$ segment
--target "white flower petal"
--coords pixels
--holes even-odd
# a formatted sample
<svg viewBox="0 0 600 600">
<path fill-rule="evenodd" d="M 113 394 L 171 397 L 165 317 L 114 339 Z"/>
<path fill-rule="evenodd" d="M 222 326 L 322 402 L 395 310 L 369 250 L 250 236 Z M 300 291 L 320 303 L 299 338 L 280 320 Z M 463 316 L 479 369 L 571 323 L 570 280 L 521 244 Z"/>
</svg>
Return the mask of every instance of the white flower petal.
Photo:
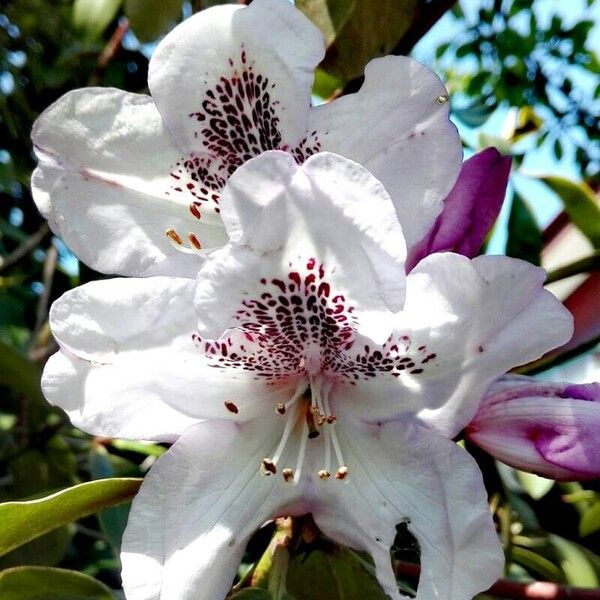
<svg viewBox="0 0 600 600">
<path fill-rule="evenodd" d="M 272 413 L 277 402 L 289 399 L 294 389 L 295 381 L 267 387 L 250 373 L 242 371 L 232 372 L 213 366 L 194 342 L 195 318 L 192 303 L 193 281 L 186 279 L 156 277 L 144 279 L 117 279 L 94 282 L 69 291 L 53 305 L 50 318 L 52 330 L 62 350 L 49 360 L 44 372 L 42 386 L 47 399 L 65 410 L 75 425 L 95 435 L 127 437 L 133 439 L 173 440 L 186 428 L 204 418 L 215 417 L 245 421 L 266 411 Z"/>
<path fill-rule="evenodd" d="M 316 291 L 317 296 L 344 297 L 356 306 L 350 311 L 361 318 L 361 327 L 373 334 L 385 324 L 379 313 L 398 309 L 403 302 L 405 243 L 392 204 L 382 185 L 358 164 L 331 153 L 320 153 L 309 158 L 304 165 L 298 166 L 290 155 L 282 152 L 269 152 L 247 163 L 232 176 L 223 193 L 222 214 L 233 243 L 209 257 L 199 275 L 196 296 L 196 305 L 202 334 L 216 337 L 233 324 L 232 318 L 242 306 L 242 301 L 259 300 L 273 280 L 277 280 L 276 302 L 284 302 L 278 294 L 288 295 L 295 276 L 304 282 L 310 271 L 316 278 L 315 289 L 323 282 L 323 293 Z"/>
<path fill-rule="evenodd" d="M 240 426 L 230 422 L 211 421 L 199 424 L 186 432 L 152 468 L 134 501 L 122 543 L 123 584 L 128 600 L 222 600 L 229 590 L 249 537 L 266 521 L 277 516 L 303 512 L 303 506 L 297 503 L 300 487 L 284 483 L 277 477 L 264 477 L 259 474 L 260 460 L 271 452 L 276 440 L 274 421 L 268 420 Z"/>
<path fill-rule="evenodd" d="M 183 154 L 171 140 L 151 99 L 147 96 L 132 94 L 113 89 L 89 88 L 69 92 L 46 110 L 35 123 L 32 135 L 35 150 L 40 162 L 32 177 L 32 191 L 35 201 L 52 228 L 79 258 L 96 270 L 127 275 L 171 274 L 193 276 L 199 267 L 200 259 L 197 255 L 186 255 L 172 246 L 164 233 L 172 227 L 184 237 L 192 232 L 205 247 L 220 245 L 227 240 L 219 218 L 212 208 L 204 213 L 202 222 L 193 217 L 189 207 L 195 198 L 175 172 Z"/>
<path fill-rule="evenodd" d="M 355 362 L 358 375 L 365 369 L 373 374 L 365 379 L 360 378 L 352 389 L 339 391 L 339 410 L 357 411 L 365 420 L 375 421 L 408 414 L 417 415 L 425 423 L 450 437 L 456 435 L 473 417 L 480 401 L 491 382 L 510 369 L 540 356 L 547 351 L 566 342 L 572 333 L 572 317 L 554 296 L 542 288 L 545 272 L 524 262 L 498 256 L 486 256 L 472 260 L 449 252 L 428 256 L 408 275 L 405 306 L 395 322 L 394 333 L 384 346 L 364 349 L 358 340 L 348 352 L 349 358 Z"/>
<path fill-rule="evenodd" d="M 220 6 L 205 10 L 186 20 L 161 41 L 151 59 L 149 70 L 149 87 L 166 124 L 186 153 L 207 153 L 216 159 L 235 166 L 265 150 L 279 148 L 287 144 L 291 149 L 301 143 L 306 134 L 314 69 L 324 54 L 324 43 L 319 30 L 290 3 L 279 0 L 255 0 L 250 7 Z"/>
<path fill-rule="evenodd" d="M 369 552 L 375 561 L 378 579 L 389 597 L 394 600 L 407 598 L 399 593 L 390 560 L 390 549 L 396 533 L 395 525 L 405 522 L 421 547 L 421 572 L 416 600 L 470 600 L 475 594 L 488 588 L 501 574 L 503 556 L 486 500 L 486 494 L 478 467 L 468 454 L 448 439 L 405 420 L 381 426 L 357 425 L 357 429 L 347 426 L 336 425 L 348 468 L 348 476 L 344 481 L 330 480 L 321 483 L 321 503 L 314 513 L 316 523 L 327 535 L 352 547 Z"/>
<path fill-rule="evenodd" d="M 447 90 L 435 74 L 409 57 L 390 57 L 372 60 L 365 68 L 365 82 L 359 91 L 313 109 L 310 115 L 309 132 L 315 131 L 322 149 L 335 152 L 361 163 L 382 181 L 393 200 L 405 233 L 409 248 L 424 236 L 443 207 L 443 200 L 453 187 L 461 167 L 462 148 L 457 131 L 448 118 Z"/>
</svg>

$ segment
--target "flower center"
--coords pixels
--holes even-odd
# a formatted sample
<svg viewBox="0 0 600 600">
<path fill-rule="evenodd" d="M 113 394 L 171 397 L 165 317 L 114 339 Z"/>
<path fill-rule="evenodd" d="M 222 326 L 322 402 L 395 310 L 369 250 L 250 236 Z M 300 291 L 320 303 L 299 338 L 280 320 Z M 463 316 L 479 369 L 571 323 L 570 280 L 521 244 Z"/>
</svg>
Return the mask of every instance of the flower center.
<svg viewBox="0 0 600 600">
<path fill-rule="evenodd" d="M 326 480 L 331 477 L 332 463 L 332 450 L 335 455 L 337 466 L 334 478 L 339 481 L 346 479 L 348 472 L 335 429 L 336 417 L 330 409 L 329 400 L 331 384 L 322 379 L 310 376 L 308 380 L 304 378 L 298 385 L 291 398 L 286 403 L 278 403 L 275 407 L 276 413 L 286 419 L 281 438 L 273 454 L 262 459 L 259 470 L 264 477 L 281 474 L 285 482 L 298 482 L 301 476 L 307 449 L 308 441 L 323 436 L 324 452 L 323 463 L 317 471 L 319 479 Z M 282 463 L 282 456 L 288 445 L 296 443 L 298 450 L 294 467 Z"/>
</svg>

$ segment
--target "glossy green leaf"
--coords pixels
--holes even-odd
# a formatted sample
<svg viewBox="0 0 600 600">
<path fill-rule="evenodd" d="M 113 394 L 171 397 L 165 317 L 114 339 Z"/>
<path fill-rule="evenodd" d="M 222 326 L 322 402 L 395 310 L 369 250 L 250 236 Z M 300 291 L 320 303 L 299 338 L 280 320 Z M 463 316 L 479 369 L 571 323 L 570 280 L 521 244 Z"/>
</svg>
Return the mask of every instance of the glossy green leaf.
<svg viewBox="0 0 600 600">
<path fill-rule="evenodd" d="M 114 600 L 114 596 L 108 588 L 98 581 L 84 574 L 68 570 L 45 567 L 34 567 L 28 566 L 9 569 L 0 572 L 0 599 L 5 600 Z"/>
<path fill-rule="evenodd" d="M 540 265 L 543 244 L 541 231 L 530 208 L 526 202 L 516 191 L 513 196 L 510 214 L 508 224 L 508 235 L 506 249 L 507 256 L 522 259 L 536 265 Z"/>
<path fill-rule="evenodd" d="M 131 499 L 139 489 L 142 479 L 132 478 L 116 478 L 93 481 L 77 485 L 36 500 L 19 502 L 7 502 L 0 505 L 0 522 L 2 526 L 0 533 L 0 555 L 4 554 L 28 541 L 54 529 L 107 507 L 116 505 Z"/>
<path fill-rule="evenodd" d="M 550 535 L 549 538 L 558 555 L 559 564 L 566 577 L 567 583 L 574 586 L 595 588 L 599 586 L 600 582 L 596 572 L 584 549 L 575 543 L 555 535 Z"/>
<path fill-rule="evenodd" d="M 75 0 L 72 12 L 72 21 L 75 28 L 80 31 L 84 38 L 91 41 L 100 38 L 109 24 L 115 17 L 119 9 L 122 0 Z"/>
<path fill-rule="evenodd" d="M 581 518 L 579 525 L 579 533 L 581 537 L 586 536 L 596 532 L 596 531 L 600 530 L 600 500 L 592 505 L 589 509 L 585 511 Z"/>
<path fill-rule="evenodd" d="M 335 40 L 339 31 L 341 31 L 351 16 L 356 6 L 357 0 L 296 0 L 296 6 L 313 21 L 322 32 L 325 40 L 326 46 L 329 47 Z"/>
<path fill-rule="evenodd" d="M 312 551 L 306 555 L 298 555 L 290 562 L 287 581 L 287 590 L 293 596 L 300 599 L 309 598 L 313 600 L 363 600 L 367 598 L 371 600 L 387 600 L 387 596 L 382 590 L 373 573 L 367 571 L 361 560 L 352 551 L 339 547 L 329 552 L 318 550 Z"/>
<path fill-rule="evenodd" d="M 331 74 L 344 80 L 349 81 L 362 75 L 367 62 L 376 57 L 388 54 L 400 40 L 412 23 L 415 10 L 416 0 L 379 0 L 375 11 L 371 0 L 299 0 L 297 4 L 309 17 L 313 17 L 329 41 L 335 34 L 321 67 Z M 319 12 L 318 18 L 313 12 Z"/>
<path fill-rule="evenodd" d="M 149 42 L 168 32 L 180 19 L 182 15 L 182 8 L 183 0 L 125 0 L 124 10 L 133 31 L 138 39 L 142 42 Z"/>
<path fill-rule="evenodd" d="M 557 194 L 563 203 L 566 212 L 575 225 L 590 241 L 595 249 L 600 249 L 600 207 L 596 202 L 594 194 L 592 190 L 587 184 L 574 182 L 564 178 L 553 176 L 547 176 L 539 178 Z"/>
</svg>

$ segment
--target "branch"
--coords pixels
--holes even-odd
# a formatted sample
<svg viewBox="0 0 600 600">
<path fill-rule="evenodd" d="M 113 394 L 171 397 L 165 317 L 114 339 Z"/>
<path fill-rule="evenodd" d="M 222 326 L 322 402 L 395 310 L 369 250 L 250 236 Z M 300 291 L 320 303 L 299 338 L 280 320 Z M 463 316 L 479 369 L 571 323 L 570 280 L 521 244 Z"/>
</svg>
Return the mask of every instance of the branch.
<svg viewBox="0 0 600 600">
<path fill-rule="evenodd" d="M 129 29 L 129 23 L 127 19 L 123 18 L 118 25 L 111 37 L 98 57 L 96 65 L 88 80 L 88 86 L 94 86 L 99 84 L 104 72 L 121 47 L 122 40 Z"/>
<path fill-rule="evenodd" d="M 516 600 L 600 600 L 600 589 L 579 588 L 547 582 L 520 583 L 504 579 L 500 579 L 485 592 L 495 597 Z M 396 566 L 396 573 L 416 579 L 420 573 L 420 566 L 411 563 L 399 562 Z"/>
<path fill-rule="evenodd" d="M 579 260 L 549 272 L 545 283 L 548 284 L 576 275 L 600 269 L 600 251 L 597 251 L 592 254 Z"/>
<path fill-rule="evenodd" d="M 37 231 L 29 237 L 19 246 L 12 252 L 4 257 L 0 257 L 0 272 L 5 270 L 16 263 L 40 245 L 43 239 L 50 231 L 47 223 L 43 223 Z"/>
</svg>

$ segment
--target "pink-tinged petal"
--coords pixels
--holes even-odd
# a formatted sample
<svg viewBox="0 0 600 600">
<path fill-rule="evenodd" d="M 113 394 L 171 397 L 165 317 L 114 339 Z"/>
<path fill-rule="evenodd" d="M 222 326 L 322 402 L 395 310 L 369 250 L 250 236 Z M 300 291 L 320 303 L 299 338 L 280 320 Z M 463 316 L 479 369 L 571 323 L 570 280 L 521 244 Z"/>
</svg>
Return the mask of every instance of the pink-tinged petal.
<svg viewBox="0 0 600 600">
<path fill-rule="evenodd" d="M 488 148 L 464 162 L 458 179 L 454 187 L 444 202 L 444 208 L 425 237 L 411 249 L 407 263 L 407 271 L 411 270 L 421 259 L 435 252 L 454 252 L 471 258 L 477 255 L 486 236 L 494 224 L 500 211 L 504 199 L 511 166 L 511 158 L 500 154 L 495 148 Z"/>
<path fill-rule="evenodd" d="M 365 70 L 365 81 L 360 91 L 311 110 L 309 132 L 315 131 L 322 149 L 332 151 L 357 161 L 368 169 L 383 183 L 393 200 L 406 237 L 409 248 L 425 235 L 442 209 L 442 201 L 452 189 L 458 175 L 462 158 L 462 149 L 458 133 L 448 117 L 447 90 L 435 74 L 412 59 L 405 57 L 387 57 L 370 61 Z"/>
<path fill-rule="evenodd" d="M 133 503 L 122 544 L 123 584 L 128 600 L 223 600 L 230 588 L 247 543 L 252 533 L 270 518 L 307 511 L 299 502 L 301 491 L 299 486 L 287 484 L 280 477 L 264 477 L 259 474 L 260 460 L 271 453 L 277 442 L 273 418 L 240 426 L 230 422 L 208 421 L 191 428 L 152 467 Z"/>
<path fill-rule="evenodd" d="M 407 276 L 406 301 L 402 311 L 397 316 L 391 336 L 382 347 L 358 342 L 345 353 L 356 365 L 357 383 L 347 390 L 343 386 L 336 392 L 336 411 L 358 412 L 359 417 L 372 422 L 414 414 L 425 424 L 452 438 L 471 421 L 483 396 L 491 383 L 510 369 L 534 359 L 566 341 L 572 333 L 572 318 L 556 298 L 543 289 L 544 271 L 525 262 L 498 256 L 484 256 L 471 260 L 453 253 L 437 253 L 427 257 Z"/>
<path fill-rule="evenodd" d="M 184 238 L 191 232 L 207 248 L 224 244 L 226 237 L 220 219 L 212 207 L 205 212 L 201 222 L 190 213 L 190 204 L 197 199 L 175 171 L 183 153 L 171 140 L 150 97 L 101 88 L 88 88 L 69 92 L 46 110 L 33 125 L 32 137 L 39 164 L 32 177 L 32 193 L 38 207 L 52 228 L 81 260 L 100 272 L 142 276 L 164 273 L 183 276 L 194 276 L 201 262 L 199 255 L 185 254 L 174 247 L 165 233 L 169 228 L 180 232 Z"/>
<path fill-rule="evenodd" d="M 578 385 L 568 384 L 547 383 L 524 377 L 501 380 L 493 385 L 483 400 L 475 417 L 466 430 L 467 438 L 499 460 L 517 468 L 560 481 L 595 479 L 600 477 L 600 442 L 597 435 L 600 425 L 600 383 Z"/>
<path fill-rule="evenodd" d="M 233 372 L 215 366 L 198 347 L 194 340 L 196 321 L 193 305 L 193 280 L 155 277 L 143 279 L 117 279 L 94 282 L 69 291 L 53 304 L 50 317 L 52 331 L 61 348 L 47 363 L 42 380 L 42 388 L 47 399 L 66 411 L 74 425 L 94 435 L 172 441 L 186 429 L 200 420 L 210 417 L 248 421 L 265 411 L 272 413 L 277 402 L 289 400 L 296 382 L 267 387 L 250 373 L 240 370 Z"/>
<path fill-rule="evenodd" d="M 160 42 L 152 57 L 149 68 L 149 88 L 167 126 L 186 155 L 207 156 L 233 170 L 249 158 L 266 150 L 286 147 L 291 150 L 302 144 L 306 134 L 314 69 L 324 55 L 324 42 L 318 29 L 290 3 L 279 0 L 256 0 L 247 9 L 231 5 L 219 6 L 202 11 L 183 22 Z"/>
<path fill-rule="evenodd" d="M 390 561 L 390 548 L 394 540 L 397 524 L 404 523 L 419 542 L 421 553 L 421 572 L 416 600 L 470 600 L 476 593 L 488 588 L 502 573 L 503 555 L 492 521 L 480 472 L 476 464 L 466 452 L 441 435 L 407 421 L 394 422 L 383 425 L 348 424 L 339 420 L 336 426 L 348 471 L 345 481 L 331 480 L 317 483 L 314 489 L 318 499 L 313 514 L 317 525 L 330 537 L 349 546 L 369 552 L 374 560 L 379 581 L 390 598 L 396 600 L 408 598 L 399 593 Z"/>
<path fill-rule="evenodd" d="M 227 247 L 212 254 L 199 273 L 196 291 L 196 303 L 202 336 L 217 337 L 230 327 L 239 327 L 250 307 L 254 321 L 261 321 L 257 311 L 271 312 L 274 319 L 282 312 L 290 313 L 306 303 L 306 323 L 321 309 L 335 311 L 322 316 L 329 321 L 350 324 L 354 317 L 359 318 L 365 331 L 382 333 L 388 325 L 376 315 L 401 308 L 404 292 L 404 266 L 405 248 L 402 232 L 389 197 L 380 182 L 360 165 L 331 153 L 318 153 L 299 166 L 289 154 L 282 152 L 269 152 L 245 164 L 230 179 L 223 193 L 222 215 L 232 241 Z"/>
</svg>

